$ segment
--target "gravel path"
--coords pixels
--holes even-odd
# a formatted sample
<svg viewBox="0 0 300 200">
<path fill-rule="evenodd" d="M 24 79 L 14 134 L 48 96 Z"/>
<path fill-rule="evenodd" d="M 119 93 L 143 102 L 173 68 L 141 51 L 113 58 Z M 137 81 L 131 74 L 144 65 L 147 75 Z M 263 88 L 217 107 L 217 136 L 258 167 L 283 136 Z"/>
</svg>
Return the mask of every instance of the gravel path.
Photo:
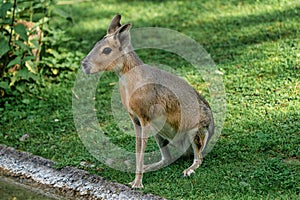
<svg viewBox="0 0 300 200">
<path fill-rule="evenodd" d="M 26 152 L 21 152 L 14 149 L 0 144 L 0 175 L 12 178 L 18 182 L 28 186 L 40 189 L 47 193 L 54 194 L 51 196 L 60 199 L 91 199 L 126 200 L 130 199 L 161 200 L 163 198 L 148 194 L 142 194 L 141 192 L 133 190 L 126 186 L 118 183 L 109 182 L 100 176 L 92 175 L 85 171 L 72 167 L 68 167 L 58 170 L 53 168 L 54 162 L 31 154 Z"/>
</svg>

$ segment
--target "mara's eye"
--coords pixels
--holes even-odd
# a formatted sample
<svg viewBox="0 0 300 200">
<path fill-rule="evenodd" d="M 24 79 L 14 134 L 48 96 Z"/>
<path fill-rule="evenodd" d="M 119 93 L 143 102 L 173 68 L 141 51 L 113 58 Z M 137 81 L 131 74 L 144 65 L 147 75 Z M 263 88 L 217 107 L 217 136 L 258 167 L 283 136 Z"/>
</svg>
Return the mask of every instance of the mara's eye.
<svg viewBox="0 0 300 200">
<path fill-rule="evenodd" d="M 108 54 L 113 50 L 111 48 L 107 47 L 103 49 L 102 53 L 107 54 Z"/>
</svg>

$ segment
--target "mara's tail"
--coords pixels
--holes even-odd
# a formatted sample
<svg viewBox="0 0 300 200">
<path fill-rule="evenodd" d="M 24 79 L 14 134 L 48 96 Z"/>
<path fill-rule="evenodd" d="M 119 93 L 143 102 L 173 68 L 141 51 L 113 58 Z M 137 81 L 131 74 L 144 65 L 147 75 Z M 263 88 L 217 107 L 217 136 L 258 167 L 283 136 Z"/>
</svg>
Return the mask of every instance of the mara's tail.
<svg viewBox="0 0 300 200">
<path fill-rule="evenodd" d="M 212 143 L 217 142 L 212 140 L 211 141 L 213 134 L 214 136 L 214 131 L 215 127 L 213 115 L 211 115 L 211 120 L 207 130 L 208 132 L 208 134 L 205 147 L 204 148 L 202 151 L 202 156 L 206 156 L 207 154 L 208 153 L 209 153 L 213 145 L 214 147 L 214 144 Z"/>
<path fill-rule="evenodd" d="M 208 138 L 208 142 L 209 142 L 214 133 L 215 126 L 214 121 L 213 115 L 211 113 L 211 121 L 208 127 L 208 131 L 209 135 Z"/>
</svg>

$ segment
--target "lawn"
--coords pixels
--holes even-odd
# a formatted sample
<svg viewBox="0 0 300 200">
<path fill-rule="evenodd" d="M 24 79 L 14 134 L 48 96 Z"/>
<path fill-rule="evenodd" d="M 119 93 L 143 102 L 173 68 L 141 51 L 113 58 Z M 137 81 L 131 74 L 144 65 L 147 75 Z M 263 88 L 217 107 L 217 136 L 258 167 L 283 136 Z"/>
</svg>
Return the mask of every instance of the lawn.
<svg viewBox="0 0 300 200">
<path fill-rule="evenodd" d="M 190 178 L 181 178 L 181 172 L 191 164 L 192 160 L 187 158 L 181 158 L 174 163 L 158 171 L 146 173 L 143 180 L 144 186 L 143 192 L 155 194 L 170 199 L 300 199 L 300 37 L 300 1 L 295 1 L 207 1 L 178 2 L 174 1 L 127 1 L 83 1 L 77 2 L 59 1 L 58 6 L 70 20 L 63 20 L 58 17 L 53 19 L 52 25 L 64 31 L 67 36 L 72 38 L 72 42 L 61 44 L 71 52 L 77 51 L 83 58 L 98 40 L 106 34 L 107 25 L 116 13 L 122 14 L 122 22 L 132 22 L 133 28 L 146 27 L 163 27 L 178 31 L 195 40 L 205 48 L 215 62 L 218 70 L 222 73 L 226 92 L 226 118 L 221 135 L 213 150 L 206 156 L 201 167 Z M 81 168 L 104 177 L 108 180 L 126 184 L 134 180 L 134 174 L 120 171 L 110 168 L 93 157 L 82 143 L 75 126 L 73 117 L 72 100 L 75 96 L 72 92 L 77 75 L 77 71 L 66 74 L 63 78 L 52 82 L 33 94 L 24 94 L 20 97 L 5 97 L 0 99 L 0 143 L 8 145 L 56 161 L 58 168 L 69 165 Z M 114 143 L 134 152 L 135 138 L 121 131 L 112 115 L 111 98 L 115 84 L 119 80 L 115 74 L 104 73 L 97 87 L 96 102 L 97 118 L 106 134 Z M 187 80 L 198 90 L 203 90 L 204 96 L 209 96 L 206 88 L 202 88 L 203 81 L 191 64 L 178 56 L 161 50 L 145 49 L 137 52 L 145 63 L 159 63 L 170 67 Z M 150 140 L 149 149 L 156 149 L 156 144 Z M 80 71 L 80 59 L 76 59 L 75 63 Z M 26 139 L 22 138 L 26 133 L 30 137 Z"/>
</svg>

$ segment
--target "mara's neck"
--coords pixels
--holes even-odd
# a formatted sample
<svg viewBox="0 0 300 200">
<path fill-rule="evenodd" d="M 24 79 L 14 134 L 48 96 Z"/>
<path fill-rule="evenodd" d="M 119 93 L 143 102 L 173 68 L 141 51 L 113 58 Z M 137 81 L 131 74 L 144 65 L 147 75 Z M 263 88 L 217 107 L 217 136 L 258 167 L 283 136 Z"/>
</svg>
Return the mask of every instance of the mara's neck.
<svg viewBox="0 0 300 200">
<path fill-rule="evenodd" d="M 123 66 L 121 67 L 119 72 L 118 75 L 121 76 L 128 72 L 132 69 L 138 66 L 140 66 L 144 64 L 142 61 L 134 51 L 133 50 L 131 51 L 130 52 L 125 54 L 123 58 Z"/>
</svg>

